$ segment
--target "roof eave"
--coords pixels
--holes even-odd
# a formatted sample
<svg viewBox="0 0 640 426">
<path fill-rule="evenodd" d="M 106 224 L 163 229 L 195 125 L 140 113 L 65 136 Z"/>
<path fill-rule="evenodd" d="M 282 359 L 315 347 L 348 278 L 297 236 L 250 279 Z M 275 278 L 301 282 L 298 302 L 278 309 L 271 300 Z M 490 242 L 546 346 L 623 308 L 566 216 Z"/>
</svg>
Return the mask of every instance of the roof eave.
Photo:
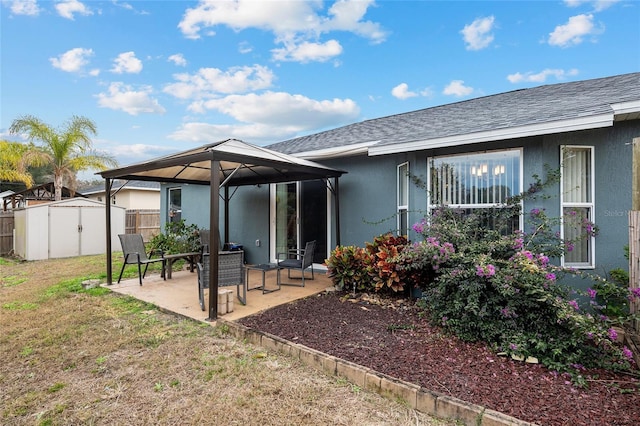
<svg viewBox="0 0 640 426">
<path fill-rule="evenodd" d="M 424 140 L 411 141 L 403 143 L 373 146 L 369 150 L 369 155 L 373 156 L 453 146 L 464 145 L 495 141 L 528 137 L 582 130 L 609 127 L 613 125 L 614 113 L 603 114 L 566 120 L 486 131 Z"/>
</svg>

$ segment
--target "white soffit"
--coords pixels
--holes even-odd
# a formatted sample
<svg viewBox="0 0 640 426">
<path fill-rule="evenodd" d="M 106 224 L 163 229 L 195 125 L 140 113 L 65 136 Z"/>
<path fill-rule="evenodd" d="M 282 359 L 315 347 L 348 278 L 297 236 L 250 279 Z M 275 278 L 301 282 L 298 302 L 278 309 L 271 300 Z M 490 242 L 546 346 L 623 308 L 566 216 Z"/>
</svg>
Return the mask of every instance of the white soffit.
<svg viewBox="0 0 640 426">
<path fill-rule="evenodd" d="M 567 120 L 500 129 L 432 139 L 393 144 L 374 146 L 369 149 L 369 155 L 373 156 L 428 149 L 495 141 L 550 134 L 598 128 L 613 126 L 614 113 L 598 115 Z"/>
</svg>

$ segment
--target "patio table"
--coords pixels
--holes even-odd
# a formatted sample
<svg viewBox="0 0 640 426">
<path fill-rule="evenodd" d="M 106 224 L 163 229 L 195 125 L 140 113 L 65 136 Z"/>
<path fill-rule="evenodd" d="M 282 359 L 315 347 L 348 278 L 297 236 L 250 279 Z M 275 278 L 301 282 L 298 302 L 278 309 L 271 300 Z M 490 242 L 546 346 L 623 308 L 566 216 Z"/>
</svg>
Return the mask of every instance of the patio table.
<svg viewBox="0 0 640 426">
<path fill-rule="evenodd" d="M 279 291 L 281 288 L 278 282 L 277 288 L 267 289 L 265 285 L 265 278 L 266 272 L 279 269 L 278 264 L 268 263 L 262 263 L 264 264 L 249 265 L 245 265 L 246 275 L 246 283 L 249 291 L 257 289 L 262 289 L 263 294 L 272 293 L 270 292 Z M 261 271 L 261 285 L 254 287 L 249 287 L 249 271 Z"/>
<path fill-rule="evenodd" d="M 195 265 L 201 253 L 199 252 L 191 252 L 187 253 L 181 253 L 165 255 L 164 254 L 166 279 L 172 279 L 172 266 L 174 262 L 180 259 L 186 259 L 189 263 L 189 270 L 193 273 L 195 269 Z"/>
</svg>

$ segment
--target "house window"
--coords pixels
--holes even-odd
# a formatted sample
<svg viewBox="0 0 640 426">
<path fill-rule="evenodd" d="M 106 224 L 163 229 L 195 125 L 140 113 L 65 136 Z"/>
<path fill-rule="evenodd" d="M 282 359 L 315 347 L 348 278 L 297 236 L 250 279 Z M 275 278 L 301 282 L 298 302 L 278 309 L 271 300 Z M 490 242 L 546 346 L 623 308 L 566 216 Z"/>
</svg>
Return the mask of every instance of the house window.
<svg viewBox="0 0 640 426">
<path fill-rule="evenodd" d="M 486 225 L 494 229 L 499 226 L 491 213 L 493 209 L 503 208 L 509 198 L 522 192 L 521 163 L 521 149 L 516 149 L 447 156 L 433 157 L 428 160 L 429 170 L 429 209 L 445 206 L 461 210 L 465 214 L 479 214 L 485 217 Z M 521 228 L 519 213 L 514 213 L 503 227 L 505 232 L 512 232 Z"/>
<path fill-rule="evenodd" d="M 169 188 L 168 193 L 168 218 L 169 222 L 179 222 L 181 219 L 181 211 L 182 213 L 181 204 L 181 188 Z"/>
<path fill-rule="evenodd" d="M 578 268 L 594 268 L 594 236 L 585 234 L 585 225 L 593 221 L 594 205 L 594 164 L 593 147 L 587 146 L 561 146 L 561 204 L 563 219 L 561 229 L 561 234 L 566 243 L 566 252 L 562 259 L 563 266 Z"/>
<path fill-rule="evenodd" d="M 398 166 L 397 171 L 397 224 L 398 234 L 404 236 L 408 235 L 408 216 L 409 194 L 409 163 L 403 163 Z"/>
</svg>

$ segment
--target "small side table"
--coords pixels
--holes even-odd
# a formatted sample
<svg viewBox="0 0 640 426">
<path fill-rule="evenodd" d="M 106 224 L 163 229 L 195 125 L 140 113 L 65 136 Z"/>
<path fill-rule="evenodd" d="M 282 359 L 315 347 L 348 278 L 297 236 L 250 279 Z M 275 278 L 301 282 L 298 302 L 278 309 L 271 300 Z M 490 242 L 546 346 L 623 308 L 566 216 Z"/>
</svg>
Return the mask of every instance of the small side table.
<svg viewBox="0 0 640 426">
<path fill-rule="evenodd" d="M 276 270 L 280 268 L 275 264 L 269 263 L 264 264 L 250 265 L 245 265 L 246 275 L 246 284 L 249 291 L 257 289 L 262 289 L 263 294 L 272 293 L 270 292 L 279 291 L 281 288 L 279 284 L 277 288 L 269 289 L 265 288 L 265 276 L 267 271 Z M 249 287 L 249 271 L 261 271 L 261 285 L 254 287 Z"/>
</svg>

